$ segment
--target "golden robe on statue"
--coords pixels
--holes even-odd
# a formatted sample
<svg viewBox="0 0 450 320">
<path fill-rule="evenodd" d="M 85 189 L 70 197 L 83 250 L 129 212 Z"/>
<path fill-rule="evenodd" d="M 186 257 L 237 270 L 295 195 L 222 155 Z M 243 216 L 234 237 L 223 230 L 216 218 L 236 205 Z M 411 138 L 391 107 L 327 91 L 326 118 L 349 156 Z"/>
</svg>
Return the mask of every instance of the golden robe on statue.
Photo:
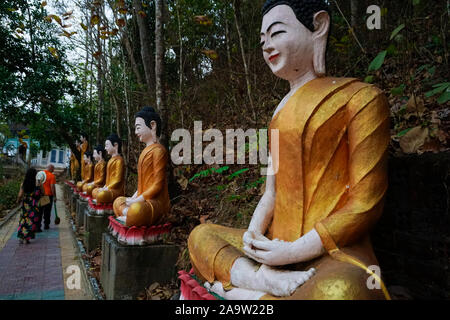
<svg viewBox="0 0 450 320">
<path fill-rule="evenodd" d="M 79 168 L 79 163 L 74 154 L 72 153 L 70 157 L 70 169 L 71 179 L 74 181 L 76 181 L 76 178 L 77 172 Z"/>
<path fill-rule="evenodd" d="M 275 173 L 275 205 L 272 222 L 266 235 L 269 239 L 295 241 L 315 227 L 328 253 L 311 261 L 280 267 L 289 270 L 305 271 L 312 267 L 316 268 L 316 274 L 296 290 L 293 295 L 281 299 L 383 299 L 383 292 L 379 289 L 369 290 L 366 284 L 369 276 L 366 272 L 368 266 L 378 265 L 369 238 L 369 231 L 382 213 L 384 198 L 387 188 L 387 151 L 390 139 L 389 128 L 389 108 L 384 94 L 377 88 L 369 84 L 346 78 L 318 78 L 307 83 L 297 91 L 271 121 L 270 128 L 279 130 L 279 153 L 271 153 Z M 220 280 L 226 288 L 230 288 L 230 270 L 235 260 L 244 255 L 242 237 L 246 230 L 229 228 L 210 224 L 201 224 L 194 229 L 189 238 L 188 245 L 192 264 L 197 276 L 210 282 Z M 277 298 L 266 294 L 262 299 L 272 299 Z"/>
<path fill-rule="evenodd" d="M 89 185 L 85 184 L 83 187 L 83 191 L 89 196 L 91 196 L 94 189 L 97 188 L 102 187 L 105 185 L 106 177 L 106 164 L 105 160 L 102 159 L 95 165 L 94 170 L 94 174 L 93 185 Z"/>
<path fill-rule="evenodd" d="M 85 187 L 86 187 L 88 183 L 92 182 L 94 178 L 94 166 L 92 163 L 90 164 L 85 165 L 83 175 L 84 179 L 81 181 L 77 183 L 77 188 L 79 192 L 85 191 Z"/>
<path fill-rule="evenodd" d="M 111 158 L 108 162 L 106 168 L 106 180 L 105 185 L 109 190 L 103 190 L 99 187 L 100 188 L 95 188 L 92 192 L 92 197 L 97 200 L 97 204 L 112 204 L 116 198 L 125 194 L 125 174 L 124 161 L 122 156 L 118 155 Z"/>
<path fill-rule="evenodd" d="M 83 180 L 85 179 L 84 174 L 85 174 L 84 167 L 85 169 L 84 155 L 88 148 L 88 143 L 89 142 L 85 141 L 81 144 L 80 148 L 81 156 L 81 180 Z"/>
<path fill-rule="evenodd" d="M 145 201 L 132 204 L 129 208 L 126 218 L 126 226 L 149 226 L 157 224 L 161 219 L 165 215 L 169 212 L 170 206 L 170 201 L 168 191 L 168 185 L 166 175 L 166 168 L 168 161 L 168 154 L 164 146 L 158 143 L 154 143 L 143 150 L 139 158 L 138 165 L 138 184 L 137 197 L 142 195 Z M 119 197 L 114 202 L 114 212 L 117 217 L 122 216 L 123 209 L 126 208 L 126 197 Z"/>
</svg>

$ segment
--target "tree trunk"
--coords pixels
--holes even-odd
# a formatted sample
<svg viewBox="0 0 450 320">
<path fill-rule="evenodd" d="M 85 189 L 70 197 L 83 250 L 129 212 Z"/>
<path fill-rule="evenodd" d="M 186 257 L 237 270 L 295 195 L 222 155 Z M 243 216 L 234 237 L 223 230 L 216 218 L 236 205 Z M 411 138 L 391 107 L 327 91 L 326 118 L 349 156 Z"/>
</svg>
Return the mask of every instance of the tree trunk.
<svg viewBox="0 0 450 320">
<path fill-rule="evenodd" d="M 164 83 L 163 78 L 164 62 L 164 58 L 165 46 L 164 48 L 163 22 L 164 0 L 155 0 L 155 46 L 156 50 L 155 61 L 156 94 L 156 105 L 161 117 L 161 133 L 160 142 L 168 149 L 167 128 L 167 115 L 164 96 Z"/>
<path fill-rule="evenodd" d="M 146 103 L 152 104 L 151 93 L 154 92 L 155 80 L 154 82 L 155 68 L 154 60 L 150 44 L 151 40 L 150 33 L 147 18 L 140 14 L 140 12 L 144 12 L 142 5 L 141 0 L 133 0 L 134 10 L 138 25 L 140 42 L 141 50 L 141 56 L 144 68 L 145 75 L 148 92 L 146 92 Z"/>
<path fill-rule="evenodd" d="M 357 1 L 359 0 L 352 0 L 350 1 L 351 7 L 351 25 L 355 32 L 356 26 L 357 28 L 358 14 L 358 5 Z"/>
<path fill-rule="evenodd" d="M 178 94 L 179 98 L 179 102 L 178 106 L 180 114 L 181 120 L 181 126 L 183 129 L 184 125 L 184 117 L 182 105 L 183 83 L 184 72 L 183 71 L 183 45 L 181 29 L 180 14 L 179 8 L 179 4 L 178 3 L 176 8 L 177 12 L 178 28 L 179 44 L 179 48 L 180 46 L 179 53 L 179 90 Z"/>
<path fill-rule="evenodd" d="M 249 71 L 246 60 L 246 56 L 244 48 L 243 41 L 239 24 L 236 11 L 236 1 L 233 1 L 232 6 L 233 4 L 233 10 L 234 18 L 240 45 L 241 53 L 244 67 L 247 89 L 247 93 L 251 109 L 253 115 L 253 119 L 255 123 L 256 126 L 257 124 L 257 117 L 254 106 L 253 102 Z"/>
</svg>

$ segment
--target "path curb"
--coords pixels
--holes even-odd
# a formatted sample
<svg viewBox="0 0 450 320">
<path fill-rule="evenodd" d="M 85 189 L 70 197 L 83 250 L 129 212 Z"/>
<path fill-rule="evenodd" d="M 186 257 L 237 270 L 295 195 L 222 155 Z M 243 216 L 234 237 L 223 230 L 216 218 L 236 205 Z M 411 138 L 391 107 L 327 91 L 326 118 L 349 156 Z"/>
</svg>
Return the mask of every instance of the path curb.
<svg viewBox="0 0 450 320">
<path fill-rule="evenodd" d="M 11 210 L 10 211 L 3 220 L 0 221 L 0 228 L 8 222 L 13 216 L 19 212 L 21 207 L 19 206 Z"/>
</svg>

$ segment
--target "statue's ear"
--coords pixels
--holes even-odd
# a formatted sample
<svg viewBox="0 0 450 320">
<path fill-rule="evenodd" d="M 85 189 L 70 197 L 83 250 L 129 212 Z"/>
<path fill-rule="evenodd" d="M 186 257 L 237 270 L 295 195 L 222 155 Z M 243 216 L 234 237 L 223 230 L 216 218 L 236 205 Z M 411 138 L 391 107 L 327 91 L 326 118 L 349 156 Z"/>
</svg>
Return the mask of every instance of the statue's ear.
<svg viewBox="0 0 450 320">
<path fill-rule="evenodd" d="M 314 49 L 314 61 L 313 61 L 315 72 L 319 77 L 325 75 L 326 71 L 326 54 L 327 40 L 330 27 L 330 18 L 327 12 L 322 10 L 322 11 L 317 12 L 314 16 L 313 22 L 315 30 L 313 33 Z"/>
<path fill-rule="evenodd" d="M 152 120 L 150 123 L 151 129 L 152 131 L 156 131 L 157 129 L 157 125 L 156 121 Z"/>
</svg>

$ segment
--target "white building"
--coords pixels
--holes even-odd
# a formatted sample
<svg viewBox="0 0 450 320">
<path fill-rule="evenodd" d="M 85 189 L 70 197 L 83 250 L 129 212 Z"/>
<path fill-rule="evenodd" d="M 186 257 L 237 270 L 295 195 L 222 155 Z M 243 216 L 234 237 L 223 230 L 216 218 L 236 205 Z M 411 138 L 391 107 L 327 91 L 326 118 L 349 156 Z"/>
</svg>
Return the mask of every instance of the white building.
<svg viewBox="0 0 450 320">
<path fill-rule="evenodd" d="M 69 165 L 70 159 L 70 148 L 61 148 L 59 149 L 53 149 L 49 152 L 43 152 L 42 150 L 38 153 L 37 157 L 31 160 L 32 166 L 39 169 L 43 169 L 49 164 L 53 164 L 56 169 L 62 170 L 66 169 Z"/>
</svg>

